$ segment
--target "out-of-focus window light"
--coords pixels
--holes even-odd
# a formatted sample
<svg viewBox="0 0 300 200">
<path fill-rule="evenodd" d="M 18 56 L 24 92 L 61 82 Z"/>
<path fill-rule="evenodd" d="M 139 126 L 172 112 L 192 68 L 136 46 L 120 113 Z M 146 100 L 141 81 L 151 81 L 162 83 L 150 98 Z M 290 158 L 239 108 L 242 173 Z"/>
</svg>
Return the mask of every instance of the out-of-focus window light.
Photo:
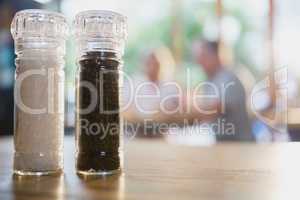
<svg viewBox="0 0 300 200">
<path fill-rule="evenodd" d="M 239 39 L 241 31 L 241 27 L 240 23 L 235 17 L 229 16 L 225 16 L 222 20 L 222 25 L 221 23 L 222 29 L 221 27 L 222 31 L 223 38 L 226 43 L 230 45 L 234 45 L 237 40 Z"/>
<path fill-rule="evenodd" d="M 254 0 L 245 0 L 241 1 L 231 0 L 222 0 L 224 1 L 223 4 L 226 10 L 227 9 L 233 9 L 238 8 L 242 10 L 245 15 L 252 17 L 264 17 L 268 11 L 268 1 Z"/>
<path fill-rule="evenodd" d="M 246 55 L 251 58 L 252 63 L 256 70 L 260 72 L 263 72 L 268 69 L 268 66 L 265 64 L 266 60 L 266 52 L 264 46 L 265 40 L 264 42 L 265 38 L 264 34 L 261 34 L 257 32 L 254 31 L 252 32 L 245 33 L 242 43 L 244 47 L 243 49 L 244 49 Z"/>
<path fill-rule="evenodd" d="M 52 1 L 53 0 L 33 0 L 35 1 L 42 4 L 48 3 Z"/>
<path fill-rule="evenodd" d="M 203 35 L 206 39 L 210 40 L 214 41 L 212 40 L 217 40 L 218 38 L 218 25 L 217 18 L 215 17 L 207 17 L 209 18 L 205 19 L 203 27 Z"/>
<path fill-rule="evenodd" d="M 300 73 L 300 67 L 299 69 L 300 63 L 299 55 L 300 47 L 300 40 L 299 36 L 300 28 L 298 25 L 300 23 L 300 19 L 297 8 L 299 8 L 300 3 L 296 0 L 288 0 L 284 1 L 278 1 L 277 6 L 276 14 L 275 35 L 275 41 L 274 39 L 275 46 L 276 60 L 277 68 L 288 67 L 290 73 L 294 73 L 298 78 Z"/>
</svg>

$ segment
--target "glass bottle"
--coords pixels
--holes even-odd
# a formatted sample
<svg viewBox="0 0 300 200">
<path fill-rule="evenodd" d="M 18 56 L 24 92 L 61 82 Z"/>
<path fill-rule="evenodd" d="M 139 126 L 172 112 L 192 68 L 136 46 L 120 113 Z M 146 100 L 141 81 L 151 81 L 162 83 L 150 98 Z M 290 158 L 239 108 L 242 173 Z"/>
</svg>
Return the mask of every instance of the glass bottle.
<svg viewBox="0 0 300 200">
<path fill-rule="evenodd" d="M 112 174 L 120 172 L 122 163 L 122 143 L 121 139 L 122 131 L 122 121 L 120 118 L 120 70 L 122 67 L 122 59 L 127 32 L 127 27 L 126 18 L 118 13 L 107 11 L 87 11 L 79 13 L 76 17 L 74 24 L 77 50 L 78 66 L 76 85 L 76 165 L 77 173 L 84 175 L 103 175 Z"/>
<path fill-rule="evenodd" d="M 62 172 L 63 166 L 63 147 L 64 125 L 64 73 L 63 69 L 64 65 L 65 45 L 68 29 L 65 18 L 61 14 L 43 10 L 24 10 L 16 13 L 11 25 L 11 31 L 15 44 L 15 52 L 17 56 L 15 62 L 16 66 L 15 81 L 15 117 L 14 140 L 15 153 L 14 156 L 14 173 L 20 175 L 45 175 L 54 174 Z"/>
</svg>

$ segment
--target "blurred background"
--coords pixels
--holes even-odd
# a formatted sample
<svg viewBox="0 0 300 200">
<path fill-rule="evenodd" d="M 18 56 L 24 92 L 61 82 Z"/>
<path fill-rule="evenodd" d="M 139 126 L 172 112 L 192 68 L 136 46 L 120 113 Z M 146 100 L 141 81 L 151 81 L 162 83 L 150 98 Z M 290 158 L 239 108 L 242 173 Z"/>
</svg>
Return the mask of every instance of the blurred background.
<svg viewBox="0 0 300 200">
<path fill-rule="evenodd" d="M 193 49 L 197 40 L 217 41 L 219 45 L 219 53 L 223 63 L 240 78 L 245 89 L 247 98 L 246 104 L 251 122 L 251 130 L 256 142 L 293 141 L 298 141 L 298 119 L 300 114 L 297 112 L 300 74 L 300 61 L 299 57 L 300 47 L 300 15 L 300 2 L 296 0 L 243 0 L 239 1 L 233 0 L 129 0 L 123 1 L 106 0 L 0 0 L 0 134 L 11 135 L 13 131 L 13 112 L 14 56 L 13 42 L 10 33 L 10 24 L 15 12 L 24 9 L 39 8 L 62 12 L 71 24 L 76 13 L 84 10 L 95 9 L 105 9 L 120 12 L 128 17 L 129 27 L 129 37 L 124 58 L 124 71 L 131 75 L 137 75 L 144 72 L 145 57 L 150 54 L 155 55 L 156 59 L 160 64 L 161 78 L 175 80 L 181 84 L 185 84 L 185 74 L 187 67 L 191 72 L 192 84 L 196 84 L 207 79 L 206 75 L 195 59 Z M 74 126 L 74 83 L 76 69 L 74 43 L 71 37 L 68 42 L 66 62 L 66 128 L 71 131 Z M 258 92 L 251 105 L 249 98 L 256 85 L 265 79 L 268 83 L 268 87 L 264 88 Z M 288 96 L 281 95 L 277 92 L 286 87 Z M 259 116 L 265 116 L 272 121 L 272 126 Z M 286 69 L 285 78 L 281 78 L 281 69 Z M 279 69 L 280 75 L 276 75 Z M 278 111 L 282 114 L 277 116 Z M 283 101 L 288 103 L 283 105 Z"/>
</svg>

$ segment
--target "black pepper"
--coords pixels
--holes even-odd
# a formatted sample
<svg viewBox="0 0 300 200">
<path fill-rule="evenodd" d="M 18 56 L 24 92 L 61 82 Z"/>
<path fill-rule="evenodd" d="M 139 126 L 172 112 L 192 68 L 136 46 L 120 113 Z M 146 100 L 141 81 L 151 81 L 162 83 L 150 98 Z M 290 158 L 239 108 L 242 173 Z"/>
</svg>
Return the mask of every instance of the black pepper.
<svg viewBox="0 0 300 200">
<path fill-rule="evenodd" d="M 89 51 L 79 60 L 79 63 L 76 98 L 76 106 L 78 110 L 76 116 L 76 130 L 77 158 L 76 167 L 78 172 L 85 173 L 93 172 L 109 173 L 120 169 L 120 159 L 119 155 L 120 135 L 121 126 L 119 108 L 120 110 L 119 87 L 119 72 L 118 72 L 121 62 L 118 55 L 114 52 L 96 51 Z M 95 103 L 93 107 L 89 112 L 80 113 L 80 110 L 84 110 L 93 104 L 93 100 Z M 88 84 L 97 91 L 97 97 L 96 100 L 92 90 L 87 87 Z"/>
</svg>

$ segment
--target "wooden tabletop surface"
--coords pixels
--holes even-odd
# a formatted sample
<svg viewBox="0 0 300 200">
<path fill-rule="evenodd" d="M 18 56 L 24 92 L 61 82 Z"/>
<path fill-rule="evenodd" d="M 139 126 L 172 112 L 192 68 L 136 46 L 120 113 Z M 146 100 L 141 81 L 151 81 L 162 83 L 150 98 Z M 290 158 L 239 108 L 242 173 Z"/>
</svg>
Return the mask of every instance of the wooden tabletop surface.
<svg viewBox="0 0 300 200">
<path fill-rule="evenodd" d="M 0 200 L 11 199 L 19 200 L 36 199 L 40 200 L 49 199 L 78 199 L 82 200 L 95 199 L 120 199 L 155 200 L 159 199 L 166 200 L 182 199 L 187 200 L 191 199 L 200 200 L 275 200 L 280 199 L 285 200 L 300 199 L 300 144 L 294 143 L 257 145 L 253 144 L 220 144 L 209 147 L 192 147 L 171 145 L 159 140 L 146 140 L 136 139 L 129 142 L 125 145 L 125 168 L 122 175 L 103 178 L 97 178 L 81 179 L 74 172 L 74 145 L 72 136 L 65 139 L 65 172 L 63 176 L 53 177 L 42 177 L 28 178 L 12 176 L 12 138 L 0 138 Z"/>
</svg>

